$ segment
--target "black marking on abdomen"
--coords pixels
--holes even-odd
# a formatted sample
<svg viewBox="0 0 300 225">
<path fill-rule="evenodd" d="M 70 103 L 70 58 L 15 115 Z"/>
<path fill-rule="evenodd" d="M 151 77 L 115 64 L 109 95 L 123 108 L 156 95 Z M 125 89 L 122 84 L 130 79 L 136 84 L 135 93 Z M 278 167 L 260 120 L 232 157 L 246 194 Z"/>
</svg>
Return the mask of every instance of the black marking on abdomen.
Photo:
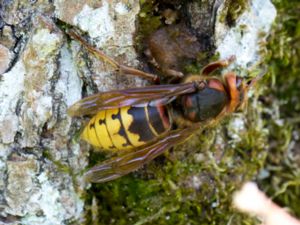
<svg viewBox="0 0 300 225">
<path fill-rule="evenodd" d="M 99 124 L 104 124 L 106 131 L 107 129 L 108 136 L 110 140 L 110 142 L 113 144 L 107 148 L 112 149 L 116 149 L 116 148 L 113 143 L 112 138 L 107 128 L 106 122 L 107 110 L 105 112 L 104 119 L 101 119 L 99 120 Z"/>
<path fill-rule="evenodd" d="M 147 142 L 152 140 L 156 137 L 155 136 L 152 132 L 150 127 L 149 126 L 149 121 L 147 121 L 147 115 L 146 117 L 145 107 L 132 107 L 128 110 L 128 114 L 132 115 L 133 116 L 133 120 L 130 126 L 129 127 L 129 132 L 140 135 L 139 136 L 139 141 Z"/>
<path fill-rule="evenodd" d="M 166 129 L 163 124 L 163 119 L 160 114 L 157 107 L 160 107 L 158 106 L 147 106 L 148 113 L 150 122 L 152 126 L 158 134 L 160 134 L 166 131 Z M 166 109 L 164 108 L 164 113 L 167 117 L 169 120 L 167 113 L 166 114 Z M 165 106 L 161 106 L 163 107 Z"/>
<path fill-rule="evenodd" d="M 101 146 L 102 146 L 99 135 L 98 134 L 97 130 L 95 126 L 95 119 L 94 122 L 91 124 L 94 129 L 93 131 L 95 132 L 98 142 L 100 145 Z"/>
<path fill-rule="evenodd" d="M 89 125 L 90 130 L 88 130 L 88 138 L 90 138 L 89 136 L 89 132 L 94 132 L 96 135 L 97 140 L 99 145 L 102 146 L 100 139 L 98 135 L 97 130 L 95 126 L 96 119 L 95 116 L 92 120 L 91 118 L 90 127 Z"/>
<path fill-rule="evenodd" d="M 104 119 L 100 119 L 99 122 L 100 125 L 105 124 L 106 126 L 106 120 Z"/>
<path fill-rule="evenodd" d="M 116 115 L 114 114 L 112 115 L 112 119 L 114 120 L 116 119 L 120 121 L 121 126 L 120 127 L 120 131 L 119 129 L 118 134 L 126 139 L 126 143 L 122 144 L 123 147 L 132 146 L 133 146 L 128 137 L 126 133 L 125 128 L 123 124 L 123 122 L 121 116 L 121 110 L 119 109 L 117 114 Z"/>
<path fill-rule="evenodd" d="M 93 122 L 91 123 L 90 123 L 89 127 L 90 129 L 94 129 L 95 127 L 95 123 Z"/>
</svg>

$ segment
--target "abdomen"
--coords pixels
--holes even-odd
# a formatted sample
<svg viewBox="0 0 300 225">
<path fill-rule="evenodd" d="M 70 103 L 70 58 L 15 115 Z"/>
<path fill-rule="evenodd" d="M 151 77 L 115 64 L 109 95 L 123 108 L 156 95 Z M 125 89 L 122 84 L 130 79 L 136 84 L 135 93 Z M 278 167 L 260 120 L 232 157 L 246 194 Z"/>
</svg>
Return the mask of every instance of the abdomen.
<svg viewBox="0 0 300 225">
<path fill-rule="evenodd" d="M 171 128 L 171 122 L 167 107 L 158 105 L 154 106 L 148 105 L 143 107 L 137 107 L 131 106 L 100 111 L 92 118 L 84 129 L 81 137 L 94 146 L 109 150 L 122 150 L 135 148 L 146 144 L 152 141 L 157 137 L 170 130 Z"/>
</svg>

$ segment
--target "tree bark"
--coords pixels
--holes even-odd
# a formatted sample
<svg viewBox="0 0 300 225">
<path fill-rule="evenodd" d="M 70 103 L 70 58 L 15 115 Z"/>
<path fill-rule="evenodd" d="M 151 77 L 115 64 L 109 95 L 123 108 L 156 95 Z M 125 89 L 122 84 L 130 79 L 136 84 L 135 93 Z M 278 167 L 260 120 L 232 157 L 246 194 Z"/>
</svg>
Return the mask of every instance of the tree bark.
<svg viewBox="0 0 300 225">
<path fill-rule="evenodd" d="M 86 32 L 95 45 L 108 55 L 129 66 L 138 67 L 139 63 L 134 47 L 133 35 L 136 30 L 135 23 L 139 15 L 140 5 L 138 0 L 120 1 L 69 0 L 41 1 L 3 0 L 1 7 L 0 26 L 1 30 L 0 43 L 0 180 L 0 224 L 51 224 L 84 223 L 84 201 L 81 197 L 85 194 L 88 185 L 79 174 L 87 167 L 90 147 L 73 140 L 80 127 L 80 120 L 73 121 L 66 113 L 67 108 L 82 97 L 101 91 L 146 85 L 148 83 L 138 78 L 119 76 L 114 69 L 91 54 L 76 41 L 68 39 L 64 33 L 54 22 L 57 18 Z M 245 71 L 260 61 L 259 48 L 259 32 L 268 33 L 275 14 L 272 4 L 268 1 L 253 0 L 248 2 L 248 11 L 242 12 L 234 25 L 224 23 L 223 14 L 228 8 L 228 1 L 193 1 L 185 5 L 190 25 L 196 32 L 198 38 L 206 40 L 210 50 L 215 48 L 222 59 L 236 54 L 237 59 L 236 63 L 232 68 L 241 68 Z M 237 140 L 245 122 L 239 114 L 231 120 L 230 135 Z M 270 13 L 264 21 L 258 21 L 254 13 Z"/>
</svg>

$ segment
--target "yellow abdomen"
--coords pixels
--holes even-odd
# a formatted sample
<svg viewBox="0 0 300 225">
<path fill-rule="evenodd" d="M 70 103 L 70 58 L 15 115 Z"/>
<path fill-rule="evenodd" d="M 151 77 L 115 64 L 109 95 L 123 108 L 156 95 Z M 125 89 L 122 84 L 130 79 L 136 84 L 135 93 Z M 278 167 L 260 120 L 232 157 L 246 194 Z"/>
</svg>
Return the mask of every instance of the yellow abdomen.
<svg viewBox="0 0 300 225">
<path fill-rule="evenodd" d="M 94 146 L 109 150 L 123 150 L 135 148 L 144 145 L 153 140 L 158 136 L 169 130 L 171 126 L 167 109 L 163 106 L 156 106 L 134 107 L 129 106 L 127 107 L 100 111 L 92 118 L 84 129 L 80 137 Z"/>
</svg>

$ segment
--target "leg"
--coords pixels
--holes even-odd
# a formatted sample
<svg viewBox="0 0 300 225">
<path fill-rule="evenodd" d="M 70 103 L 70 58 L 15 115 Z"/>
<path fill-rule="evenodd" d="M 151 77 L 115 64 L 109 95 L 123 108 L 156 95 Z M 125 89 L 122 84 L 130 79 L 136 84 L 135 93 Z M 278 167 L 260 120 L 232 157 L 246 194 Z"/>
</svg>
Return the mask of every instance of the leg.
<svg viewBox="0 0 300 225">
<path fill-rule="evenodd" d="M 166 67 L 165 68 L 160 66 L 157 62 L 155 58 L 153 56 L 150 50 L 151 49 L 148 49 L 144 51 L 144 54 L 148 57 L 149 61 L 148 62 L 150 63 L 165 76 L 169 78 L 174 78 L 169 81 L 175 80 L 178 80 L 184 77 L 184 74 L 182 72 Z"/>
<path fill-rule="evenodd" d="M 67 31 L 67 34 L 74 39 L 78 41 L 83 45 L 91 52 L 97 56 L 102 60 L 110 64 L 114 67 L 121 73 L 123 74 L 127 74 L 137 76 L 148 80 L 155 83 L 159 83 L 159 77 L 156 75 L 144 72 L 140 70 L 120 64 L 116 61 L 110 57 L 106 55 L 101 51 L 88 43 L 83 38 L 73 31 Z"/>
<path fill-rule="evenodd" d="M 235 56 L 230 56 L 229 58 L 224 60 L 220 60 L 215 62 L 210 63 L 203 68 L 201 72 L 201 76 L 202 75 L 206 76 L 209 75 L 217 69 L 220 68 L 229 66 L 229 64 L 230 64 L 236 59 Z"/>
</svg>

